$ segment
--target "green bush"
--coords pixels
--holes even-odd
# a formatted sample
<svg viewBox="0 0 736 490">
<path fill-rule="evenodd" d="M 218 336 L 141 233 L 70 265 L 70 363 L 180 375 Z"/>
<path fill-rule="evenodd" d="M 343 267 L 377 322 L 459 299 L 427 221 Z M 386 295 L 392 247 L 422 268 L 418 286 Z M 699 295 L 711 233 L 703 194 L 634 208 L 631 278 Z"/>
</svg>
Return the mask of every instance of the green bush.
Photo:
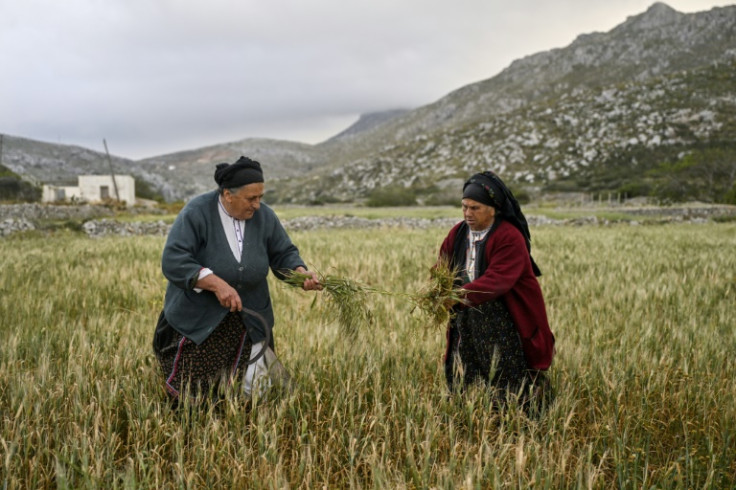
<svg viewBox="0 0 736 490">
<path fill-rule="evenodd" d="M 412 206 L 417 204 L 416 195 L 416 190 L 405 188 L 401 186 L 389 186 L 384 188 L 374 189 L 369 195 L 365 204 L 370 207 L 406 206 Z"/>
<path fill-rule="evenodd" d="M 136 175 L 134 178 L 135 184 L 135 190 L 136 196 L 143 199 L 147 199 L 156 201 L 160 203 L 164 201 L 163 195 L 146 181 Z"/>
<path fill-rule="evenodd" d="M 652 190 L 652 194 L 659 199 L 672 202 L 693 200 L 718 203 L 736 203 L 736 145 L 725 145 L 721 147 L 714 147 L 694 150 L 689 153 L 674 163 L 667 162 L 660 164 L 658 168 L 651 172 L 656 182 Z"/>
<path fill-rule="evenodd" d="M 5 201 L 35 202 L 40 200 L 41 196 L 41 190 L 31 184 L 16 177 L 6 176 L 0 178 L 0 200 Z"/>
<path fill-rule="evenodd" d="M 531 200 L 531 195 L 526 189 L 518 187 L 512 186 L 508 186 L 514 196 L 520 204 L 528 204 Z"/>
<path fill-rule="evenodd" d="M 736 182 L 734 182 L 734 183 L 729 191 L 725 193 L 723 201 L 723 203 L 729 204 L 736 205 Z"/>
<path fill-rule="evenodd" d="M 615 192 L 629 198 L 644 196 L 649 196 L 651 192 L 652 188 L 651 183 L 644 181 L 634 181 L 625 183 L 619 187 Z"/>
<path fill-rule="evenodd" d="M 315 205 L 319 206 L 327 204 L 337 204 L 343 202 L 339 199 L 331 195 L 321 194 L 309 201 L 309 205 Z"/>
<path fill-rule="evenodd" d="M 457 191 L 451 195 L 448 193 L 440 193 L 432 194 L 428 196 L 424 199 L 424 204 L 430 206 L 457 206 L 461 200 L 461 196 Z"/>
<path fill-rule="evenodd" d="M 617 152 L 600 165 L 583 171 L 570 178 L 549 182 L 543 189 L 547 192 L 587 192 L 604 198 L 610 194 L 619 194 L 628 198 L 642 196 L 652 197 L 664 202 L 695 201 L 736 204 L 736 144 L 726 141 L 711 141 L 706 143 L 666 146 L 651 148 L 642 145 Z"/>
<path fill-rule="evenodd" d="M 416 191 L 418 199 L 425 205 L 434 206 L 446 206 L 444 205 L 456 206 L 460 204 L 462 192 L 461 188 L 451 187 L 439 188 L 433 185 Z"/>
<path fill-rule="evenodd" d="M 3 177 L 7 177 L 20 178 L 18 175 L 8 168 L 3 165 L 0 164 L 0 178 Z"/>
</svg>

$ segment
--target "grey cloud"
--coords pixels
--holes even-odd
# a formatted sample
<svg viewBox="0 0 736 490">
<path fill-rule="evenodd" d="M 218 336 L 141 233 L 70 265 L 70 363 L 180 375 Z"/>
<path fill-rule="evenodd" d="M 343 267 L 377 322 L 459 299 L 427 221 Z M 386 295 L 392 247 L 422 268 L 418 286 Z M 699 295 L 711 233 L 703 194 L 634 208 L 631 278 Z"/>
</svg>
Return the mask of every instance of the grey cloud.
<svg viewBox="0 0 736 490">
<path fill-rule="evenodd" d="M 462 86 L 495 75 L 514 59 L 570 43 L 578 34 L 607 29 L 646 9 L 654 1 L 624 0 L 614 3 L 601 0 L 520 0 L 515 3 L 497 0 L 375 0 L 368 2 L 343 2 L 335 0 L 213 1 L 177 0 L 72 0 L 61 2 L 52 0 L 0 1 L 0 62 L 8 75 L 0 77 L 0 132 L 41 140 L 96 147 L 105 136 L 116 154 L 136 158 L 253 136 L 318 141 L 329 137 L 364 112 L 425 105 Z M 670 6 L 685 11 L 706 10 L 719 2 L 669 1 Z"/>
</svg>

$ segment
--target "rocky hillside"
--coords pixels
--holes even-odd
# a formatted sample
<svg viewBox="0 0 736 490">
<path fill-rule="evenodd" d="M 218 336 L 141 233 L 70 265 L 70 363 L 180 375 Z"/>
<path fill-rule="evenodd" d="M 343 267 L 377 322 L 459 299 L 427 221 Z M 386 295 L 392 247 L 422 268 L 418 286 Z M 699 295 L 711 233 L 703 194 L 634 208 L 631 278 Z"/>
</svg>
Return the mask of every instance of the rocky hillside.
<svg viewBox="0 0 736 490">
<path fill-rule="evenodd" d="M 684 15 L 659 2 L 640 15 L 632 17 L 609 32 L 581 35 L 571 45 L 518 60 L 496 77 L 460 89 L 437 101 L 373 129 L 352 145 L 353 151 L 336 155 L 328 172 L 312 175 L 285 191 L 282 198 L 313 202 L 354 199 L 380 187 L 395 187 L 417 193 L 419 198 L 431 202 L 444 199 L 444 189 L 475 170 L 493 168 L 511 182 L 534 189 L 562 187 L 571 190 L 617 190 L 643 177 L 659 163 L 675 160 L 695 148 L 729 145 L 734 139 L 736 87 L 736 7 L 717 8 L 707 12 Z"/>
<path fill-rule="evenodd" d="M 490 168 L 518 186 L 550 190 L 623 191 L 639 182 L 661 162 L 676 161 L 685 153 L 702 147 L 725 146 L 733 151 L 736 138 L 736 61 L 651 80 L 644 83 L 630 82 L 592 89 L 580 88 L 556 98 L 525 105 L 513 111 L 446 131 L 420 134 L 408 141 L 383 147 L 371 156 L 334 170 L 327 175 L 302 178 L 291 194 L 295 201 L 315 201 L 351 200 L 358 196 L 366 196 L 374 189 L 392 186 L 409 190 L 434 203 L 456 195 L 462 179 L 472 173 Z M 450 185 L 450 196 L 445 190 Z"/>
<path fill-rule="evenodd" d="M 415 195 L 419 202 L 439 203 L 454 196 L 460 181 L 473 171 L 492 168 L 515 187 L 530 190 L 602 190 L 644 194 L 662 191 L 663 175 L 676 170 L 687 180 L 702 170 L 701 163 L 716 160 L 720 168 L 710 171 L 708 178 L 726 187 L 712 198 L 719 201 L 736 177 L 728 174 L 736 155 L 736 12 L 736 5 L 692 14 L 682 14 L 662 3 L 655 3 L 644 13 L 633 16 L 609 32 L 583 34 L 567 47 L 541 52 L 516 61 L 495 77 L 461 88 L 422 108 L 366 116 L 343 132 L 316 146 L 275 140 L 249 139 L 137 161 L 114 158 L 116 172 L 133 174 L 155 186 L 168 200 L 184 199 L 211 187 L 214 164 L 246 154 L 265 163 L 268 181 L 275 181 L 269 200 L 305 203 L 363 199 L 379 188 Z M 107 172 L 104 153 L 7 137 L 2 163 L 18 174 L 42 181 L 67 179 L 81 173 Z M 678 184 L 666 190 L 676 198 L 691 191 Z"/>
<path fill-rule="evenodd" d="M 408 110 L 400 109 L 367 114 L 362 115 L 357 122 L 335 136 L 329 139 L 324 146 L 340 141 L 350 141 L 361 138 L 367 132 L 409 112 Z"/>
<path fill-rule="evenodd" d="M 101 140 L 100 145 L 103 151 L 99 152 L 77 146 L 55 144 L 6 135 L 2 136 L 2 164 L 28 181 L 35 184 L 44 183 L 64 184 L 75 185 L 78 175 L 90 174 L 109 173 L 109 163 Z M 111 159 L 116 173 L 129 173 L 134 164 L 133 160 L 112 156 Z"/>
<path fill-rule="evenodd" d="M 581 88 L 593 88 L 612 85 L 623 82 L 645 82 L 655 77 L 701 67 L 715 61 L 733 60 L 736 55 L 736 6 L 714 9 L 710 11 L 692 14 L 679 13 L 663 3 L 655 3 L 644 13 L 631 17 L 609 32 L 580 35 L 573 43 L 566 47 L 538 53 L 516 61 L 495 77 L 463 87 L 434 103 L 412 112 L 377 131 L 382 139 L 393 135 L 392 139 L 400 141 L 410 139 L 418 135 L 451 129 L 513 111 L 531 103 L 556 98 Z"/>
<path fill-rule="evenodd" d="M 278 176 L 286 179 L 302 175 L 321 165 L 323 161 L 320 152 L 311 145 L 293 142 L 265 139 L 246 139 L 241 141 L 228 143 L 151 158 L 136 162 L 137 172 L 159 189 L 167 200 L 175 200 L 187 198 L 212 189 L 215 185 L 213 179 L 215 164 L 222 162 L 233 162 L 242 155 L 246 155 L 264 164 L 265 178 L 270 181 Z"/>
</svg>

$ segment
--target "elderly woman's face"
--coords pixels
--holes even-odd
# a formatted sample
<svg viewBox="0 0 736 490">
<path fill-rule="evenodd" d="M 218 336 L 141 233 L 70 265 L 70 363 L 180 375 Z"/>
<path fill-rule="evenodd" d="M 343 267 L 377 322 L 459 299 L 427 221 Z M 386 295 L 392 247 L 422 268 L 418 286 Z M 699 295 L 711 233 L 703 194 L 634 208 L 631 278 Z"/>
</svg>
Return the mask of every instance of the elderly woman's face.
<svg viewBox="0 0 736 490">
<path fill-rule="evenodd" d="M 226 189 L 223 193 L 223 198 L 225 202 L 228 213 L 235 218 L 241 220 L 246 220 L 252 218 L 254 214 L 260 207 L 261 200 L 264 194 L 264 183 L 253 183 L 241 187 L 235 194 Z"/>
<path fill-rule="evenodd" d="M 495 216 L 495 208 L 478 202 L 468 198 L 462 199 L 462 207 L 464 219 L 472 231 L 479 231 L 487 229 L 493 223 Z"/>
</svg>

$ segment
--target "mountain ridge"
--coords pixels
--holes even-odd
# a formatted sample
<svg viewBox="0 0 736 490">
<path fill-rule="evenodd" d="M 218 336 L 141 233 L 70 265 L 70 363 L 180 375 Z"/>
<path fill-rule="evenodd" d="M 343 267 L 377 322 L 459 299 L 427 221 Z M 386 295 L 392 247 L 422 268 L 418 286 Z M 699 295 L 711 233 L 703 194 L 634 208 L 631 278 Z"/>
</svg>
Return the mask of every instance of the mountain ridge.
<svg viewBox="0 0 736 490">
<path fill-rule="evenodd" d="M 510 182 L 536 188 L 553 187 L 557 179 L 591 176 L 591 169 L 610 164 L 610 160 L 589 160 L 594 151 L 608 158 L 633 158 L 625 152 L 641 151 L 631 144 L 611 152 L 609 147 L 594 148 L 597 143 L 615 146 L 619 143 L 564 127 L 545 115 L 545 110 L 564 112 L 565 117 L 632 141 L 643 134 L 659 136 L 648 141 L 675 141 L 666 136 L 664 126 L 674 131 L 677 110 L 688 112 L 692 118 L 706 110 L 699 99 L 722 100 L 723 104 L 711 111 L 714 125 L 705 137 L 692 119 L 678 124 L 688 126 L 691 136 L 677 141 L 685 153 L 693 144 L 720 144 L 729 137 L 733 120 L 731 96 L 734 90 L 716 84 L 718 77 L 731 77 L 736 61 L 736 5 L 689 14 L 679 12 L 659 1 L 640 14 L 631 16 L 609 31 L 579 34 L 570 45 L 528 55 L 516 60 L 493 77 L 458 88 L 434 102 L 412 110 L 363 115 L 355 124 L 318 145 L 251 138 L 134 161 L 118 158 L 114 161 L 159 188 L 167 199 L 183 199 L 213 187 L 211 174 L 217 161 L 232 161 L 242 153 L 262 161 L 277 190 L 268 197 L 289 202 L 324 202 L 366 198 L 376 187 L 397 186 L 425 194 L 426 200 L 441 192 L 432 188 L 432 179 L 459 178 L 470 170 L 492 166 L 508 173 Z M 715 66 L 721 67 L 708 75 L 719 89 L 712 94 L 690 85 L 689 73 Z M 616 126 L 618 120 L 636 126 L 651 117 L 650 126 L 635 136 L 628 128 Z M 671 109 L 657 94 L 671 85 L 682 87 L 672 92 Z M 566 108 L 569 101 L 588 104 L 574 110 L 592 119 L 586 120 Z M 624 117 L 603 103 L 608 96 L 616 100 Z M 650 111 L 647 91 L 657 103 L 657 113 Z M 688 92 L 698 93 L 699 100 L 688 100 Z M 536 119 L 523 120 L 522 114 L 533 114 Z M 590 111 L 600 105 L 608 112 Z M 504 117 L 515 123 L 505 127 Z M 434 170 L 428 173 L 424 167 L 431 164 Z M 627 97 L 617 99 L 618 90 Z M 668 155 L 666 147 L 658 158 Z"/>
</svg>

